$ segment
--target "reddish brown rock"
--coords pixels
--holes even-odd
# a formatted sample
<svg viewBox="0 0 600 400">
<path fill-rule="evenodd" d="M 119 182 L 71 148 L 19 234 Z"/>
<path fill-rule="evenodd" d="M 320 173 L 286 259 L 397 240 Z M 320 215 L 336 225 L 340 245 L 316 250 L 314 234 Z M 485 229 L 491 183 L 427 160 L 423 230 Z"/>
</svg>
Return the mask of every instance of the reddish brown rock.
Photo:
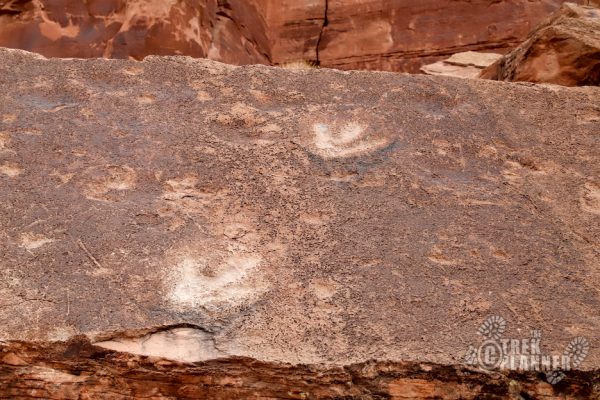
<svg viewBox="0 0 600 400">
<path fill-rule="evenodd" d="M 502 55 L 495 53 L 484 53 L 469 51 L 455 54 L 447 59 L 430 64 L 421 67 L 421 72 L 430 75 L 440 75 L 474 79 L 479 77 L 483 69 L 498 60 Z"/>
<path fill-rule="evenodd" d="M 448 57 L 452 54 L 468 50 L 505 52 L 522 41 L 533 26 L 545 16 L 559 7 L 563 0 L 538 0 L 496 1 L 484 0 L 456 1 L 441 3 L 437 0 L 364 0 L 359 2 L 346 0 L 200 0 L 92 0 L 87 2 L 64 0 L 0 0 L 0 46 L 24 49 L 53 57 L 101 57 L 141 59 L 149 54 L 206 57 L 234 64 L 282 64 L 292 61 L 311 61 L 326 67 L 418 72 L 420 66 Z"/>
<path fill-rule="evenodd" d="M 329 0 L 328 23 L 324 30 L 319 52 L 322 65 L 345 69 L 367 69 L 418 72 L 420 66 L 445 58 L 455 53 L 471 50 L 477 51 L 488 50 L 503 52 L 515 46 L 523 40 L 529 31 L 541 18 L 559 7 L 562 1 L 516 1 L 518 2 L 477 0 L 444 2 L 442 7 L 438 0 L 413 1 L 401 0 L 377 0 L 358 2 L 339 0 Z"/>
<path fill-rule="evenodd" d="M 0 42 L 2 46 L 26 49 L 51 57 L 73 57 L 86 58 L 90 57 L 141 58 L 149 54 L 184 54 L 196 57 L 206 57 L 211 38 L 209 27 L 214 19 L 216 8 L 215 2 L 205 1 L 198 2 L 183 0 L 168 1 L 120 0 L 94 0 L 85 2 L 62 0 L 27 1 L 3 0 L 0 4 Z"/>
<path fill-rule="evenodd" d="M 550 17 L 533 31 L 525 42 L 483 72 L 481 78 L 508 81 L 525 81 L 541 83 L 553 83 L 567 86 L 590 85 L 600 85 L 600 9 L 572 4 L 565 4 L 561 9 Z"/>
<path fill-rule="evenodd" d="M 549 400 L 578 399 L 585 400 L 597 398 L 600 394 L 598 372 L 571 372 L 559 386 L 552 386 L 535 373 L 520 373 L 504 374 L 479 371 L 464 367 L 414 362 L 366 362 L 343 366 L 297 365 L 264 362 L 240 357 L 188 364 L 109 351 L 95 347 L 83 338 L 76 338 L 65 343 L 43 344 L 24 343 L 0 344 L 0 398 L 17 399 L 71 400 L 174 399 L 190 400 L 195 399 L 346 399 L 367 400 L 374 399 L 407 400 L 476 400 L 483 399 L 506 400 L 539 399 Z"/>
<path fill-rule="evenodd" d="M 37 396 L 43 398 L 94 398 L 99 391 L 134 397 L 201 397 L 203 388 L 278 397 L 361 397 L 448 398 L 450 392 L 465 398 L 484 398 L 499 385 L 501 397 L 534 397 L 594 393 L 599 365 L 600 322 L 593 314 L 599 309 L 600 187 L 599 177 L 600 87 L 568 88 L 427 76 L 321 69 L 289 70 L 259 66 L 237 67 L 204 59 L 150 56 L 143 61 L 50 59 L 18 50 L 0 49 L 0 280 L 0 397 Z M 473 370 L 473 347 L 482 344 L 482 324 L 491 315 L 506 318 L 500 338 L 530 338 L 534 329 L 543 332 L 543 354 L 563 354 L 575 338 L 586 338 L 587 352 L 561 385 L 551 386 L 545 374 L 505 372 L 497 379 Z"/>
</svg>

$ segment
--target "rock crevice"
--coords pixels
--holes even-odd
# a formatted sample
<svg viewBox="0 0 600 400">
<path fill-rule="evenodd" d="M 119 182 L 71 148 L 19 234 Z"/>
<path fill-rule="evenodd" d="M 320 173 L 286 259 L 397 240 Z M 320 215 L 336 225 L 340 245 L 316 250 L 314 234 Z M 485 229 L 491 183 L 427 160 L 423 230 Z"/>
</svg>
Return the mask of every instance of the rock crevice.
<svg viewBox="0 0 600 400">
<path fill-rule="evenodd" d="M 316 65 L 320 67 L 320 58 L 319 56 L 320 52 L 320 48 L 323 37 L 324 31 L 328 25 L 328 16 L 329 4 L 329 0 L 324 0 L 324 14 L 323 21 L 319 34 L 315 49 L 316 57 Z"/>
</svg>

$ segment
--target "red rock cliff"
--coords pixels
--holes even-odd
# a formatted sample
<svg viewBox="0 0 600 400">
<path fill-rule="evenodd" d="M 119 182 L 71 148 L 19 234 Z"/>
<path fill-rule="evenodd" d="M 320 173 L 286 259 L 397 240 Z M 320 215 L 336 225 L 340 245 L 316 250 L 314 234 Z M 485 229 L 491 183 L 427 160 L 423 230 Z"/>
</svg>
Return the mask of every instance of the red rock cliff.
<svg viewBox="0 0 600 400">
<path fill-rule="evenodd" d="M 538 22 L 561 5 L 562 0 L 479 0 L 459 1 L 419 0 L 226 0 L 90 0 L 85 2 L 64 0 L 0 0 L 0 46 L 25 49 L 53 57 L 81 57 L 142 58 L 150 54 L 168 55 L 179 54 L 209 58 L 235 64 L 261 63 L 278 64 L 301 60 L 312 60 L 326 67 L 417 72 L 421 66 L 460 51 L 471 50 L 504 52 L 520 43 Z"/>
</svg>

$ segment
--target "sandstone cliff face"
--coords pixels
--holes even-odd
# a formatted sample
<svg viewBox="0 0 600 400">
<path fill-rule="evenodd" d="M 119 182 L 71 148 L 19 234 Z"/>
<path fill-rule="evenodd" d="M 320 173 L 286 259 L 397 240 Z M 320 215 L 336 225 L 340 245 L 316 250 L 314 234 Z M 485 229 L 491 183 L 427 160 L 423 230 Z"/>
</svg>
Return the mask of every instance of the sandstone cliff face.
<svg viewBox="0 0 600 400">
<path fill-rule="evenodd" d="M 261 66 L 236 67 L 207 60 L 178 57 L 147 57 L 144 61 L 48 59 L 18 50 L 0 49 L 0 339 L 2 343 L 0 394 L 27 393 L 40 384 L 38 397 L 60 398 L 62 387 L 73 388 L 72 397 L 115 386 L 117 395 L 149 387 L 173 399 L 182 387 L 189 391 L 212 385 L 218 390 L 236 387 L 279 397 L 290 386 L 290 397 L 334 397 L 327 381 L 343 382 L 336 393 L 358 397 L 372 384 L 369 396 L 430 398 L 454 391 L 470 398 L 495 390 L 481 382 L 488 378 L 463 365 L 467 349 L 478 340 L 477 328 L 487 315 L 502 315 L 510 322 L 506 338 L 541 328 L 546 351 L 561 353 L 572 336 L 586 337 L 592 344 L 600 342 L 599 320 L 587 317 L 600 307 L 598 259 L 600 240 L 599 88 L 542 87 L 440 77 L 327 70 L 292 71 Z M 535 386 L 515 393 L 544 393 L 549 399 L 563 393 L 584 398 L 597 389 L 597 373 L 574 375 L 561 386 L 548 386 L 540 374 L 499 376 L 500 398 L 512 398 L 512 387 Z M 600 367 L 600 354 L 592 350 L 580 370 Z M 365 373 L 347 371 L 372 359 Z M 286 373 L 301 379 L 285 383 Z"/>
<path fill-rule="evenodd" d="M 579 6 L 572 4 L 565 4 L 562 8 L 541 24 L 529 35 L 528 39 L 514 50 L 488 68 L 481 74 L 483 78 L 508 81 L 525 81 L 541 83 L 553 83 L 567 86 L 590 85 L 600 85 L 600 9 L 591 7 Z"/>
<path fill-rule="evenodd" d="M 322 65 L 345 69 L 368 69 L 417 72 L 421 66 L 459 52 L 471 50 L 502 52 L 517 45 L 543 16 L 556 9 L 562 1 L 489 1 L 485 0 L 457 1 L 419 0 L 415 1 L 397 0 L 387 0 L 356 2 L 340 0 L 329 0 L 328 24 L 323 33 L 320 53 Z"/>
<path fill-rule="evenodd" d="M 32 1 L 2 0 L 0 11 L 0 42 L 3 46 L 26 49 L 52 57 L 90 57 L 141 58 L 149 54 L 172 54 L 183 53 L 196 57 L 205 57 L 211 37 L 206 29 L 215 12 L 214 7 L 210 2 L 176 1 L 137 1 L 115 0 L 69 1 Z"/>
<path fill-rule="evenodd" d="M 368 69 L 417 72 L 421 66 L 462 51 L 470 50 L 504 52 L 520 43 L 531 29 L 545 16 L 559 7 L 562 0 L 528 0 L 506 1 L 476 0 L 463 1 L 413 0 L 282 0 L 91 0 L 86 2 L 63 0 L 0 0 L 0 46 L 24 49 L 52 57 L 101 57 L 141 59 L 147 55 L 178 54 L 209 58 L 234 64 L 278 64 L 302 60 L 317 62 L 322 66 L 346 69 Z"/>
</svg>

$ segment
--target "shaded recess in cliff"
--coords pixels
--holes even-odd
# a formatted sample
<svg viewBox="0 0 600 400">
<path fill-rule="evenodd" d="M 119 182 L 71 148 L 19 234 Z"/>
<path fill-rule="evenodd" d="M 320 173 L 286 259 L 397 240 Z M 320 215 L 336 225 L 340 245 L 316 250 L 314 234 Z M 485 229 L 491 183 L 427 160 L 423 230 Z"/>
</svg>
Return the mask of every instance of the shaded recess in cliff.
<svg viewBox="0 0 600 400">
<path fill-rule="evenodd" d="M 148 55 L 185 55 L 208 58 L 234 64 L 283 64 L 296 61 L 310 61 L 325 67 L 417 72 L 421 66 L 444 58 L 454 53 L 471 50 L 505 52 L 519 44 L 534 25 L 561 5 L 562 0 L 508 1 L 473 0 L 457 2 L 440 2 L 436 0 L 374 0 L 368 1 L 324 0 L 92 0 L 85 2 L 66 0 L 0 0 L 0 46 L 23 49 L 51 57 L 100 57 L 141 59 Z"/>
</svg>

